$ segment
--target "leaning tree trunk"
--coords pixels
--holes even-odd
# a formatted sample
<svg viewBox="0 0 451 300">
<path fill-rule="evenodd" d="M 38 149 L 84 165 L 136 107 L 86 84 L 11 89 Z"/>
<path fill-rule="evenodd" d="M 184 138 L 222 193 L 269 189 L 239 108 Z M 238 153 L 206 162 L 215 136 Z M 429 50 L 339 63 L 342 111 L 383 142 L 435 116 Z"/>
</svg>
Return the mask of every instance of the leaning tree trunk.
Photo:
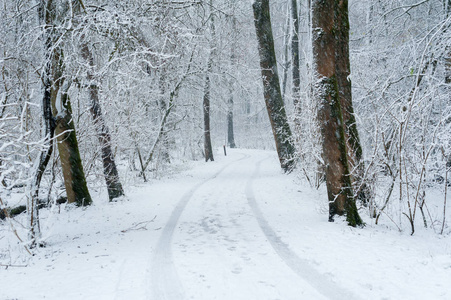
<svg viewBox="0 0 451 300">
<path fill-rule="evenodd" d="M 72 110 L 70 100 L 67 92 L 71 84 L 61 81 L 62 86 L 60 86 L 61 100 L 61 108 L 56 107 L 56 99 L 58 91 L 58 87 L 55 89 L 55 96 L 52 95 L 52 105 L 54 117 L 56 118 L 56 123 L 55 134 L 57 137 L 57 142 L 65 185 L 68 203 L 75 203 L 79 206 L 86 206 L 91 204 L 92 200 L 88 190 L 85 176 L 80 155 L 76 133 L 72 115 Z M 58 86 L 58 83 L 54 84 L 54 86 Z"/>
<path fill-rule="evenodd" d="M 210 114 L 210 104 L 211 88 L 211 84 L 210 75 L 212 71 L 212 62 L 213 56 L 215 52 L 213 42 L 214 44 L 215 32 L 214 21 L 213 14 L 211 14 L 210 19 L 211 38 L 210 45 L 210 49 L 207 64 L 205 79 L 205 83 L 203 101 L 204 130 L 204 147 L 205 161 L 208 162 L 209 160 L 214 161 L 211 139 Z M 212 0 L 210 0 L 210 7 L 212 4 Z"/>
<path fill-rule="evenodd" d="M 281 94 L 277 66 L 275 51 L 270 18 L 269 0 L 255 0 L 253 4 L 254 20 L 258 44 L 262 77 L 264 90 L 264 96 L 267 110 L 271 124 L 279 159 L 282 169 L 288 171 L 292 168 L 293 164 L 294 147 L 292 143 L 292 134 L 288 122 L 286 113 Z"/>
<path fill-rule="evenodd" d="M 88 70 L 87 74 L 87 78 L 89 82 L 90 110 L 95 126 L 101 150 L 101 154 L 103 165 L 103 170 L 108 192 L 109 200 L 112 201 L 116 198 L 118 198 L 125 195 L 120 181 L 119 176 L 115 162 L 114 155 L 111 146 L 111 137 L 109 129 L 104 120 L 99 100 L 99 90 L 97 84 L 95 83 L 92 71 Z M 92 69 L 94 66 L 94 59 L 87 43 L 83 43 L 81 49 L 81 55 L 88 63 Z"/>
<path fill-rule="evenodd" d="M 54 52 L 52 82 L 51 98 L 52 110 L 53 115 L 56 120 L 55 134 L 57 137 L 57 144 L 62 168 L 68 203 L 75 203 L 79 206 L 86 206 L 91 204 L 92 200 L 88 190 L 79 150 L 73 118 L 71 105 L 68 93 L 71 83 L 66 81 L 63 75 L 64 70 L 63 53 L 61 49 L 55 48 Z M 57 103 L 58 94 L 60 94 L 60 103 Z"/>
<path fill-rule="evenodd" d="M 336 18 L 342 18 L 344 13 L 347 17 L 347 0 L 314 0 L 312 7 L 313 43 L 314 66 L 317 77 L 315 89 L 315 93 L 319 103 L 318 116 L 322 137 L 322 154 L 326 169 L 326 181 L 329 204 L 329 220 L 333 221 L 334 216 L 346 214 L 348 223 L 352 226 L 361 225 L 362 221 L 358 213 L 353 193 L 348 160 L 348 148 L 345 129 L 342 104 L 340 100 L 340 93 L 344 89 L 339 85 L 344 81 L 337 76 L 343 76 L 344 72 L 338 69 L 342 67 L 336 57 L 339 52 L 336 48 L 344 43 L 335 41 L 343 38 L 342 29 L 336 25 L 344 25 Z"/>
</svg>

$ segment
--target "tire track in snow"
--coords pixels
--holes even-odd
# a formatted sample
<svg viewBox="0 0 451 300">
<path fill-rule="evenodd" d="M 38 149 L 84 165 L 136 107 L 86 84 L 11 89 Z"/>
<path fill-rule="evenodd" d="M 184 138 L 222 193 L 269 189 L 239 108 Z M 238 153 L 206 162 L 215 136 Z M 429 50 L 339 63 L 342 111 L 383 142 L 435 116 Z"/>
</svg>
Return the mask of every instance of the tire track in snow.
<svg viewBox="0 0 451 300">
<path fill-rule="evenodd" d="M 281 240 L 281 239 L 272 228 L 264 217 L 262 212 L 255 199 L 253 188 L 253 182 L 259 175 L 261 163 L 268 158 L 266 158 L 257 162 L 254 172 L 246 184 L 246 191 L 245 191 L 249 206 L 250 206 L 256 218 L 261 229 L 269 242 L 275 251 L 288 267 L 302 279 L 308 283 L 322 295 L 330 299 L 345 299 L 349 300 L 358 299 L 354 294 L 347 290 L 338 286 L 312 267 L 308 261 L 299 257 L 296 253 L 292 251 L 288 245 Z"/>
<path fill-rule="evenodd" d="M 197 184 L 183 195 L 172 212 L 164 228 L 156 246 L 150 269 L 151 275 L 151 291 L 148 295 L 150 299 L 159 300 L 180 300 L 184 299 L 184 294 L 183 287 L 181 283 L 174 264 L 172 254 L 172 241 L 174 232 L 182 213 L 194 193 L 204 184 L 214 179 L 228 167 L 237 162 L 251 157 L 247 154 L 243 154 L 242 158 L 230 162 L 210 177 Z"/>
</svg>

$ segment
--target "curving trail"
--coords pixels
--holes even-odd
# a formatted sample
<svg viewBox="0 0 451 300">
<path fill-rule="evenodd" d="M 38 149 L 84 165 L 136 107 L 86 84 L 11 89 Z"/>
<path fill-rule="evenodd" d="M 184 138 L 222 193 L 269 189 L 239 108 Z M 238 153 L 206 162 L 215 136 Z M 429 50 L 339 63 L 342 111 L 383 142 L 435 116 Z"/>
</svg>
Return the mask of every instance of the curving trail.
<svg viewBox="0 0 451 300">
<path fill-rule="evenodd" d="M 262 231 L 275 251 L 282 259 L 289 268 L 301 278 L 307 282 L 324 296 L 330 299 L 358 299 L 351 292 L 338 286 L 326 278 L 313 268 L 311 266 L 309 262 L 301 258 L 294 252 L 290 248 L 286 243 L 284 243 L 264 217 L 260 208 L 258 205 L 254 195 L 253 184 L 254 180 L 259 177 L 259 171 L 262 160 L 256 164 L 254 173 L 247 183 L 246 188 L 246 196 L 249 204 L 255 216 Z"/>
<path fill-rule="evenodd" d="M 183 195 L 174 209 L 169 219 L 164 228 L 154 251 L 154 255 L 152 260 L 151 273 L 152 299 L 184 299 L 184 291 L 175 267 L 173 262 L 172 251 L 172 241 L 175 229 L 183 211 L 194 194 L 201 186 L 214 179 L 228 167 L 234 163 L 250 157 L 249 155 L 243 154 L 241 158 L 229 163 L 210 177 L 194 186 L 193 188 Z"/>
<path fill-rule="evenodd" d="M 289 241 L 283 241 L 265 218 L 253 189 L 258 188 L 261 164 L 274 156 L 264 152 L 252 156 L 235 152 L 236 159 L 227 163 L 210 177 L 194 186 L 180 198 L 162 231 L 153 254 L 150 267 L 151 277 L 149 298 L 157 300 L 211 299 L 232 299 L 236 300 L 265 299 L 279 300 L 316 299 L 357 299 L 353 294 L 337 285 L 324 275 L 315 270 L 308 261 L 301 258 L 289 247 Z"/>
</svg>

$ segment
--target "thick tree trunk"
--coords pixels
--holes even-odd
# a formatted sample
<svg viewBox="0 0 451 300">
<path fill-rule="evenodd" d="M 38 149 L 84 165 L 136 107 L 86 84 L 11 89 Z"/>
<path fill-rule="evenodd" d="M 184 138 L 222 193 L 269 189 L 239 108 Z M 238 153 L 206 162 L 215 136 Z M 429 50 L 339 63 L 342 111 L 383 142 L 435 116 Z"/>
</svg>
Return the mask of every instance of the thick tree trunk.
<svg viewBox="0 0 451 300">
<path fill-rule="evenodd" d="M 363 158 L 363 154 L 354 113 L 352 101 L 352 94 L 350 74 L 349 43 L 349 22 L 347 1 L 337 1 L 335 8 L 338 12 L 335 18 L 335 40 L 336 44 L 335 48 L 336 70 L 339 92 L 339 98 L 342 109 L 345 133 L 345 137 L 347 144 L 349 169 L 352 173 L 351 179 L 353 184 L 356 198 L 365 203 L 369 202 L 371 195 L 368 185 L 364 182 L 365 168 Z"/>
<path fill-rule="evenodd" d="M 104 120 L 99 100 L 99 90 L 97 85 L 94 81 L 94 77 L 92 71 L 88 70 L 87 74 L 87 78 L 89 82 L 90 110 L 95 126 L 100 146 L 103 165 L 103 170 L 108 192 L 109 200 L 112 201 L 117 198 L 125 195 L 120 181 L 119 176 L 115 162 L 114 155 L 111 146 L 111 136 L 109 130 Z M 88 44 L 84 43 L 81 48 L 81 56 L 88 62 L 90 67 L 94 68 L 94 61 L 92 53 L 89 48 Z"/>
<path fill-rule="evenodd" d="M 343 31 L 339 26 L 348 25 L 343 23 L 343 15 L 347 16 L 347 0 L 314 0 L 312 7 L 313 44 L 314 64 L 318 79 L 315 88 L 316 96 L 319 102 L 318 115 L 318 120 L 321 128 L 323 157 L 326 168 L 326 181 L 329 203 L 329 218 L 332 222 L 334 216 L 346 214 L 349 225 L 354 226 L 363 224 L 357 210 L 353 193 L 348 160 L 349 154 L 344 121 L 342 103 L 339 92 L 348 91 L 346 87 L 341 87 L 346 78 L 337 78 L 346 74 L 346 70 L 342 70 L 344 64 L 336 57 L 339 52 L 336 48 L 343 46 L 344 42 L 339 40 L 344 38 Z"/>
<path fill-rule="evenodd" d="M 54 88 L 52 92 L 52 104 L 53 112 L 56 122 L 55 134 L 57 137 L 57 142 L 65 185 L 68 203 L 75 203 L 79 206 L 86 206 L 91 204 L 92 200 L 88 190 L 85 176 L 80 155 L 76 133 L 72 115 L 72 110 L 69 97 L 67 92 L 71 83 L 64 83 L 64 79 L 60 79 L 54 83 Z M 61 104 L 62 107 L 56 107 L 56 100 L 58 92 L 60 92 Z"/>
<path fill-rule="evenodd" d="M 270 18 L 269 0 L 255 0 L 253 4 L 254 19 L 259 50 L 260 62 L 264 91 L 264 95 L 266 106 L 271 124 L 277 151 L 282 169 L 288 171 L 292 168 L 293 164 L 294 147 L 292 143 L 292 134 L 288 122 L 284 105 L 282 99 L 277 68 L 276 58 Z"/>
<path fill-rule="evenodd" d="M 77 142 L 70 102 L 67 92 L 70 86 L 70 82 L 65 83 L 65 79 L 63 75 L 64 69 L 64 62 L 63 51 L 60 46 L 55 43 L 56 39 L 54 28 L 54 23 L 57 18 L 57 5 L 50 0 L 41 0 L 39 9 L 40 19 L 45 25 L 45 50 L 48 67 L 44 75 L 45 94 L 44 98 L 46 113 L 53 115 L 52 122 L 55 118 L 54 133 L 57 137 L 57 144 L 59 152 L 66 191 L 69 203 L 75 203 L 82 206 L 91 204 L 92 200 L 88 191 Z"/>
</svg>

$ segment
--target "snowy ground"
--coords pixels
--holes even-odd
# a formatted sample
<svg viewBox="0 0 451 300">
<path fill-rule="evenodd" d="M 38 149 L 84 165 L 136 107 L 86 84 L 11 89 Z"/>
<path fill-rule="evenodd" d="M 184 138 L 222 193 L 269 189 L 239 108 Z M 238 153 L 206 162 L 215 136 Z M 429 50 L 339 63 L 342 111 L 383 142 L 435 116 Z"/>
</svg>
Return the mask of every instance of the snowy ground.
<svg viewBox="0 0 451 300">
<path fill-rule="evenodd" d="M 196 163 L 191 170 L 183 172 L 173 178 L 157 181 L 145 186 L 129 188 L 127 200 L 110 204 L 97 199 L 95 205 L 85 210 L 76 208 L 61 208 L 61 212 L 43 213 L 42 225 L 48 247 L 38 250 L 35 256 L 24 261 L 9 261 L 18 249 L 6 223 L 0 224 L 0 263 L 12 263 L 16 266 L 0 268 L 0 299 L 194 299 L 255 300 L 344 299 L 451 299 L 451 236 L 439 236 L 429 231 L 419 231 L 413 237 L 387 226 L 373 226 L 369 219 L 364 229 L 349 228 L 341 219 L 334 223 L 328 223 L 323 201 L 325 196 L 323 191 L 314 191 L 296 182 L 294 175 L 282 175 L 274 152 L 237 149 L 225 157 L 218 154 L 214 163 Z"/>
</svg>

